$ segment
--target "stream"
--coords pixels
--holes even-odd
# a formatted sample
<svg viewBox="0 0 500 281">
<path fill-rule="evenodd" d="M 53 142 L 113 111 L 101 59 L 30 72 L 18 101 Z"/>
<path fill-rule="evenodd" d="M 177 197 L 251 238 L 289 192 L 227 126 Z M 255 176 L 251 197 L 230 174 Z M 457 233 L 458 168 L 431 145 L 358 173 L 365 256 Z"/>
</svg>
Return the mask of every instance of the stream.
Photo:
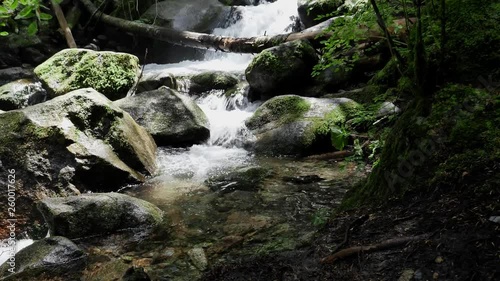
<svg viewBox="0 0 500 281">
<path fill-rule="evenodd" d="M 89 264 L 84 273 L 84 280 L 118 280 L 130 266 L 144 267 L 153 280 L 191 280 L 199 278 L 209 266 L 235 260 L 239 258 L 286 250 L 293 250 L 311 243 L 318 227 L 326 221 L 330 211 L 339 204 L 346 191 L 347 187 L 364 176 L 365 172 L 354 163 L 321 160 L 255 156 L 250 148 L 254 137 L 245 125 L 245 120 L 251 116 L 262 102 L 248 102 L 244 86 L 240 91 L 228 98 L 223 91 L 211 91 L 194 99 L 207 116 L 210 124 L 210 138 L 205 143 L 185 148 L 159 147 L 157 153 L 158 172 L 144 184 L 124 187 L 122 192 L 153 203 L 165 212 L 164 223 L 144 235 L 138 234 L 132 237 L 122 233 L 75 242 L 89 253 Z M 278 34 L 289 31 L 297 15 L 297 0 L 279 0 L 272 3 L 265 1 L 256 6 L 237 6 L 229 19 L 212 33 L 221 35 L 243 37 Z M 209 70 L 230 72 L 244 78 L 244 71 L 252 59 L 252 55 L 229 54 L 207 51 L 204 61 L 185 61 L 169 65 L 150 64 L 145 66 L 144 73 L 167 72 L 176 77 L 183 77 Z M 189 84 L 183 84 L 182 89 L 187 91 Z"/>
<path fill-rule="evenodd" d="M 165 212 L 166 223 L 145 240 L 131 242 L 121 249 L 121 258 L 132 260 L 132 264 L 145 267 L 153 280 L 189 280 L 196 279 L 207 266 L 243 257 L 285 250 L 292 250 L 310 243 L 318 226 L 324 223 L 331 209 L 338 205 L 346 191 L 346 187 L 362 177 L 363 171 L 356 168 L 354 164 L 312 160 L 265 157 L 254 156 L 247 148 L 254 138 L 244 124 L 262 102 L 249 103 L 246 99 L 244 90 L 228 98 L 222 91 L 213 91 L 195 99 L 209 119 L 211 135 L 206 143 L 186 148 L 159 148 L 157 153 L 158 173 L 144 184 L 127 189 L 126 193 L 153 203 Z M 215 29 L 216 34 L 240 37 L 284 33 L 292 24 L 297 13 L 296 0 L 279 0 L 273 3 L 264 2 L 257 6 L 238 7 L 239 15 L 223 28 Z M 244 70 L 251 60 L 253 55 L 230 54 L 207 52 L 204 61 L 187 61 L 166 65 L 146 65 L 146 71 L 167 71 L 176 76 L 189 75 L 208 70 L 216 70 L 232 72 L 243 77 Z M 234 178 L 230 176 L 234 171 L 247 171 L 254 168 L 258 173 L 249 173 L 248 178 Z M 218 189 L 211 188 L 209 179 L 225 177 Z M 106 280 L 105 272 L 98 269 L 97 280 Z M 109 249 L 114 243 L 107 241 L 102 246 Z"/>
</svg>

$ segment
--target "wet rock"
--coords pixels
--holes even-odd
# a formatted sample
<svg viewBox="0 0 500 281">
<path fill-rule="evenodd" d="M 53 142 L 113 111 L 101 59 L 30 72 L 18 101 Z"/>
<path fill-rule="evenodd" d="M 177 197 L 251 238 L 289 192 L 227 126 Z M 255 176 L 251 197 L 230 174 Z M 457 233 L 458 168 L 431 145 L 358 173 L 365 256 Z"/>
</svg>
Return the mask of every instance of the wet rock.
<svg viewBox="0 0 500 281">
<path fill-rule="evenodd" d="M 260 215 L 251 216 L 249 213 L 243 212 L 234 212 L 229 215 L 223 228 L 224 232 L 230 235 L 242 236 L 257 232 L 261 230 L 266 229 L 272 226 L 273 221 L 271 217 Z"/>
<path fill-rule="evenodd" d="M 12 67 L 10 68 L 0 69 L 0 85 L 17 80 L 22 79 L 30 79 L 34 77 L 34 74 L 32 69 L 20 67 Z"/>
<path fill-rule="evenodd" d="M 8 111 L 9 110 L 19 109 L 27 107 L 27 106 L 37 104 L 45 101 L 46 97 L 46 91 L 42 88 L 40 83 L 24 79 L 22 79 L 4 85 L 0 87 L 0 109 Z"/>
<path fill-rule="evenodd" d="M 115 105 L 130 113 L 132 117 L 152 135 L 158 145 L 164 146 L 171 145 L 190 145 L 203 142 L 210 136 L 209 123 L 204 113 L 193 100 L 188 97 L 166 87 L 161 87 L 160 89 L 141 93 L 134 96 L 128 97 L 114 102 Z"/>
<path fill-rule="evenodd" d="M 71 238 L 79 238 L 94 235 L 112 233 L 119 230 L 130 229 L 142 231 L 146 230 L 151 227 L 158 224 L 162 221 L 162 211 L 152 204 L 143 200 L 126 195 L 117 193 L 96 193 L 74 196 L 42 199 L 38 204 L 38 209 L 40 210 L 49 226 L 50 235 L 62 235 Z"/>
<path fill-rule="evenodd" d="M 256 137 L 254 148 L 257 153 L 269 155 L 307 155 L 313 153 L 324 152 L 317 149 L 332 150 L 331 135 L 361 106 L 352 100 L 345 98 L 335 98 L 331 99 L 319 98 L 309 98 L 292 95 L 281 96 L 275 97 L 267 101 L 258 108 L 251 118 L 246 121 L 246 125 L 253 132 Z"/>
<path fill-rule="evenodd" d="M 129 114 L 116 107 L 105 97 L 92 89 L 81 89 L 49 101 L 22 109 L 6 112 L 0 115 L 0 158 L 5 165 L 0 166 L 0 173 L 7 175 L 9 169 L 15 169 L 17 180 L 15 184 L 18 200 L 24 202 L 16 209 L 18 217 L 29 216 L 37 216 L 33 202 L 45 197 L 73 195 L 85 190 L 100 191 L 116 190 L 125 184 L 144 181 L 146 175 L 154 173 L 156 166 L 155 152 L 156 146 L 151 136 L 131 118 Z M 6 200 L 5 195 L 0 195 L 0 200 Z M 0 228 L 4 225 L 1 219 Z"/>
<path fill-rule="evenodd" d="M 0 267 L 0 279 L 5 280 L 38 280 L 42 275 L 47 278 L 51 277 L 62 278 L 66 280 L 79 280 L 78 273 L 84 269 L 87 261 L 87 257 L 85 253 L 71 241 L 65 237 L 55 236 L 42 239 L 23 249 L 16 254 L 15 265 L 15 269 L 16 273 L 11 275 L 8 271 L 10 265 L 6 263 Z"/>
<path fill-rule="evenodd" d="M 400 108 L 395 105 L 391 102 L 385 101 L 387 102 L 383 102 L 377 112 L 377 117 L 380 117 L 388 115 L 392 115 L 397 114 L 401 112 Z"/>
<path fill-rule="evenodd" d="M 325 20 L 324 18 L 318 20 L 317 17 L 325 15 L 330 14 L 335 11 L 343 5 L 345 0 L 297 0 L 298 8 L 298 13 L 301 21 L 306 28 L 313 26 Z"/>
<path fill-rule="evenodd" d="M 152 72 L 144 71 L 143 75 L 140 79 L 138 83 L 137 90 L 136 94 L 140 93 L 154 90 L 158 89 L 163 86 L 176 90 L 178 89 L 177 79 L 171 74 L 167 72 Z"/>
<path fill-rule="evenodd" d="M 317 56 L 313 47 L 308 41 L 302 40 L 289 42 L 267 49 L 256 55 L 245 71 L 246 78 L 251 87 L 259 92 L 266 97 L 276 96 L 280 92 L 288 90 L 296 91 L 298 89 L 302 88 L 307 84 L 313 67 L 317 62 Z"/>
<path fill-rule="evenodd" d="M 139 61 L 137 57 L 129 54 L 112 52 L 107 51 L 101 52 L 83 49 L 66 49 L 59 52 L 35 68 L 34 72 L 47 90 L 50 98 L 65 94 L 73 90 L 90 87 L 103 94 L 110 99 L 114 100 L 125 97 L 127 93 L 137 81 L 139 73 Z"/>
<path fill-rule="evenodd" d="M 271 172 L 269 169 L 261 167 L 245 167 L 229 173 L 227 174 L 219 175 L 211 177 L 204 182 L 212 191 L 217 191 L 223 193 L 228 193 L 237 190 L 255 191 L 259 189 L 264 179 L 270 176 Z"/>
<path fill-rule="evenodd" d="M 208 264 L 208 261 L 206 257 L 205 252 L 202 248 L 192 248 L 194 249 L 190 249 L 187 253 L 191 260 L 191 261 L 195 266 L 197 268 L 201 271 L 203 271 L 207 268 Z"/>
<path fill-rule="evenodd" d="M 232 88 L 238 84 L 239 80 L 235 75 L 229 73 L 218 71 L 212 72 L 206 72 L 195 75 L 191 77 L 190 82 L 190 92 L 195 93 L 200 93 L 212 90 L 226 90 Z"/>
</svg>

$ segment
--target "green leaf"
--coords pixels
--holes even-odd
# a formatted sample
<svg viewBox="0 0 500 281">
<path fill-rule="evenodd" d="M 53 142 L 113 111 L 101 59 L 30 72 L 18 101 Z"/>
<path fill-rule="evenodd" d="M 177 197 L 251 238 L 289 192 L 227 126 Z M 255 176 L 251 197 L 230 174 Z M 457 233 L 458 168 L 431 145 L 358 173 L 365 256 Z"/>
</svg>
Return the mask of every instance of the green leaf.
<svg viewBox="0 0 500 281">
<path fill-rule="evenodd" d="M 0 32 L 0 36 L 8 36 L 9 34 L 9 33 L 5 31 L 1 31 L 3 32 Z"/>
<path fill-rule="evenodd" d="M 0 14 L 9 14 L 9 10 L 3 6 L 0 6 Z"/>
<path fill-rule="evenodd" d="M 27 6 L 25 7 L 24 7 L 16 17 L 16 19 L 28 18 L 28 17 L 33 11 L 32 7 L 28 6 Z"/>
<path fill-rule="evenodd" d="M 28 1 L 26 0 L 20 0 L 20 4 L 25 5 L 27 5 Z"/>
<path fill-rule="evenodd" d="M 10 6 L 9 9 L 13 11 L 14 10 L 18 7 L 19 3 L 19 1 L 17 0 L 13 0 L 13 1 Z"/>
<path fill-rule="evenodd" d="M 28 27 L 28 34 L 31 35 L 35 35 L 38 31 L 38 26 L 36 21 L 33 21 Z"/>
<path fill-rule="evenodd" d="M 52 16 L 50 14 L 44 13 L 40 13 L 39 16 L 40 20 L 48 20 L 52 19 Z"/>
<path fill-rule="evenodd" d="M 347 143 L 348 135 L 346 131 L 341 129 L 337 127 L 331 127 L 330 129 L 331 139 L 332 145 L 338 150 L 343 150 L 343 149 Z"/>
</svg>

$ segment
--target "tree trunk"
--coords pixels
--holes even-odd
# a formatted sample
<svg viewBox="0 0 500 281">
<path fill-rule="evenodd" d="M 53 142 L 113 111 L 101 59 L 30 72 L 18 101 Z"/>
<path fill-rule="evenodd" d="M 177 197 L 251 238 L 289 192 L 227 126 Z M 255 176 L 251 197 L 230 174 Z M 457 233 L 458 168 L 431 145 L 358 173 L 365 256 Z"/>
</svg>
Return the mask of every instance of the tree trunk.
<svg viewBox="0 0 500 281">
<path fill-rule="evenodd" d="M 93 16 L 100 19 L 106 24 L 110 25 L 131 33 L 182 46 L 204 49 L 212 49 L 223 52 L 246 53 L 258 53 L 265 49 L 287 42 L 302 39 L 317 41 L 323 40 L 332 34 L 323 32 L 335 18 L 329 20 L 329 21 L 296 33 L 281 34 L 272 36 L 263 36 L 244 38 L 239 38 L 222 36 L 186 31 L 179 31 L 174 29 L 150 25 L 126 20 L 107 15 L 98 10 L 90 0 L 79 0 Z M 379 41 L 381 36 L 380 31 L 367 30 L 367 40 L 374 41 Z M 401 19 L 396 21 L 400 23 Z"/>
</svg>

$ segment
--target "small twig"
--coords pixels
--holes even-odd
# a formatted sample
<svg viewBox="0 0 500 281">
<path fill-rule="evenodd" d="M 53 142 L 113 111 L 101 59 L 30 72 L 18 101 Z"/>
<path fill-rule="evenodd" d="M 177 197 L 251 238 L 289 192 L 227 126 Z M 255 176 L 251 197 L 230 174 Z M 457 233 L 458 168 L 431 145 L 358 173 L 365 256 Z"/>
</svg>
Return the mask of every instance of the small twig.
<svg viewBox="0 0 500 281">
<path fill-rule="evenodd" d="M 143 75 L 144 69 L 144 65 L 145 67 L 148 51 L 147 47 L 145 50 L 145 51 L 143 63 L 141 67 L 141 71 L 138 78 L 136 82 L 130 90 L 128 91 L 127 96 L 131 96 L 135 94 L 138 88 L 138 86 L 139 82 Z"/>
<path fill-rule="evenodd" d="M 365 246 L 357 246 L 345 249 L 335 253 L 320 260 L 321 263 L 326 264 L 330 264 L 340 259 L 344 259 L 353 255 L 358 254 L 365 252 L 370 252 L 379 251 L 387 249 L 404 245 L 411 242 L 423 239 L 429 237 L 426 235 L 418 235 L 420 236 L 405 237 L 390 239 L 377 244 Z"/>
</svg>

